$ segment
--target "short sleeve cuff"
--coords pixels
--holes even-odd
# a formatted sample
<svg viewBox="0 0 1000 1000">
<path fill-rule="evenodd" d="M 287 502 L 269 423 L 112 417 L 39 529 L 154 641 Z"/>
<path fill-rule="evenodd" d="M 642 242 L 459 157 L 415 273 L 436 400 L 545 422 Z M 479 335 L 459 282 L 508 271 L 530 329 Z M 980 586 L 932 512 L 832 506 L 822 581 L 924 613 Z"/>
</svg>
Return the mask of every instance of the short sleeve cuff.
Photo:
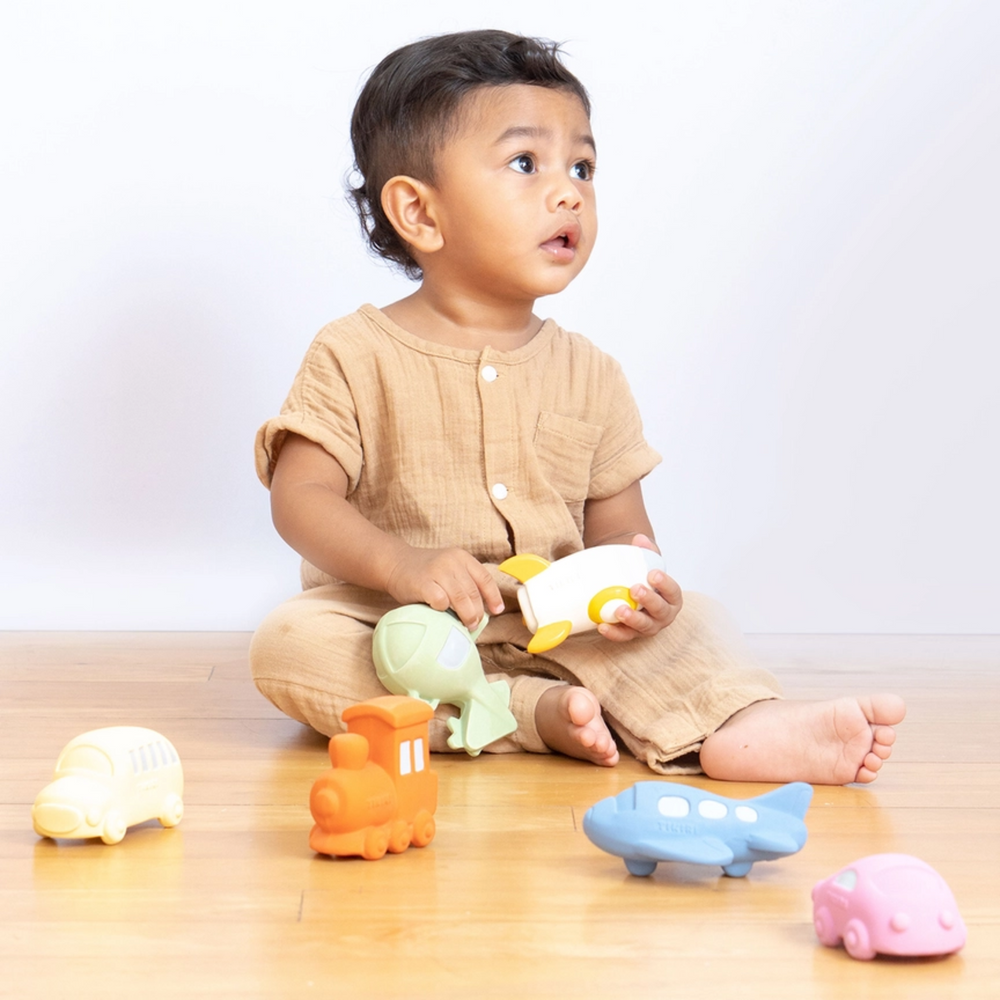
<svg viewBox="0 0 1000 1000">
<path fill-rule="evenodd" d="M 616 495 L 633 483 L 645 477 L 662 461 L 661 456 L 644 441 L 640 441 L 627 451 L 604 465 L 592 478 L 588 495 L 588 499 L 604 499 Z"/>
</svg>

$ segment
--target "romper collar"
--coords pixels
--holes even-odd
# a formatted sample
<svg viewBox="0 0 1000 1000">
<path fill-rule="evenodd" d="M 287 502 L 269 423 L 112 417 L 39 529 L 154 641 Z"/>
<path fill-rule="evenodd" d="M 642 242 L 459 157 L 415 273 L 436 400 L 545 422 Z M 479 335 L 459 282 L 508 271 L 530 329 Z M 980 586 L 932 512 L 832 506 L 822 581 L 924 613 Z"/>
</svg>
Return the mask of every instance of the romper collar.
<svg viewBox="0 0 1000 1000">
<path fill-rule="evenodd" d="M 529 361 L 548 346 L 559 330 L 558 325 L 550 318 L 544 320 L 539 330 L 529 342 L 512 351 L 503 351 L 487 345 L 482 351 L 473 349 L 453 347 L 428 341 L 413 334 L 398 325 L 379 309 L 371 304 L 363 304 L 358 311 L 387 335 L 411 349 L 425 355 L 451 359 L 467 363 L 476 364 L 487 357 L 513 366 Z"/>
</svg>

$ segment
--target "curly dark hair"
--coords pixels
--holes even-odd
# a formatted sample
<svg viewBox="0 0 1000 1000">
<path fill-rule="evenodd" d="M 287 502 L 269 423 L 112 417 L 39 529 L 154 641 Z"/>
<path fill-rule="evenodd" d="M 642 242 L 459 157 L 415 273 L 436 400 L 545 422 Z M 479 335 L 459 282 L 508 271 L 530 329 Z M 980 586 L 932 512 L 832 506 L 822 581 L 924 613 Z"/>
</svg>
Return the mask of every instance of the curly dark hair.
<svg viewBox="0 0 1000 1000">
<path fill-rule="evenodd" d="M 370 74 L 355 106 L 350 126 L 357 183 L 348 188 L 371 251 L 401 268 L 411 279 L 421 279 L 421 269 L 383 211 L 381 200 L 382 187 L 394 176 L 404 174 L 431 184 L 434 180 L 434 156 L 444 142 L 456 132 L 459 105 L 470 92 L 480 88 L 524 84 L 567 90 L 579 97 L 589 118 L 591 102 L 583 85 L 559 60 L 560 44 L 498 30 L 477 30 L 430 37 L 399 48 L 384 58 Z"/>
</svg>

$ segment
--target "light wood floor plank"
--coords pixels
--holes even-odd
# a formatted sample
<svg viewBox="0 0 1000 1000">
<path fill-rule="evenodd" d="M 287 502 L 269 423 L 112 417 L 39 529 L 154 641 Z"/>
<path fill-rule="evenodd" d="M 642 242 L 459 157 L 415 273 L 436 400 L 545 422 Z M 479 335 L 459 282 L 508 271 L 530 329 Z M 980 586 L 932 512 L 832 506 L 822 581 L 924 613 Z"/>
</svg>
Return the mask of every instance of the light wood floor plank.
<svg viewBox="0 0 1000 1000">
<path fill-rule="evenodd" d="M 752 636 L 757 655 L 779 675 L 790 698 L 898 689 L 911 705 L 892 760 L 873 787 L 815 788 L 805 849 L 793 857 L 757 865 L 745 879 L 727 879 L 718 868 L 662 864 L 650 879 L 629 877 L 621 861 L 594 848 L 580 830 L 583 813 L 594 801 L 655 776 L 631 758 L 612 771 L 550 756 L 435 756 L 440 782 L 437 838 L 426 848 L 372 862 L 317 857 L 308 848 L 308 789 L 327 764 L 325 740 L 280 715 L 257 694 L 247 676 L 244 634 L 0 633 L 0 998 L 160 997 L 541 998 L 572 996 L 820 1000 L 995 998 L 1000 977 L 1000 637 Z M 176 830 L 143 823 L 116 845 L 40 840 L 30 828 L 30 806 L 65 742 L 87 728 L 133 723 L 161 730 L 176 745 L 186 768 L 185 818 Z M 817 942 L 811 923 L 810 887 L 853 859 L 882 850 L 917 854 L 939 869 L 953 888 L 969 928 L 969 945 L 952 958 L 858 962 Z M 721 783 L 693 777 L 680 779 L 739 799 L 773 786 Z"/>
</svg>

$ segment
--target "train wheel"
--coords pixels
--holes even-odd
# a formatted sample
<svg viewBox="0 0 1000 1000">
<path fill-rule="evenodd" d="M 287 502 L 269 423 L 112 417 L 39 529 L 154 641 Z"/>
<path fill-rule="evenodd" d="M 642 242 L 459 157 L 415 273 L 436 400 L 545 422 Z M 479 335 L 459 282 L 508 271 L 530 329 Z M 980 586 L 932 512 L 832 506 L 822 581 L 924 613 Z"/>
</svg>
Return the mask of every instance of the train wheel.
<svg viewBox="0 0 1000 1000">
<path fill-rule="evenodd" d="M 362 854 L 365 859 L 374 860 L 382 858 L 388 849 L 389 841 L 388 831 L 381 827 L 370 827 L 366 832 Z"/>
<path fill-rule="evenodd" d="M 397 820 L 393 825 L 391 834 L 388 845 L 389 852 L 394 853 L 401 853 L 407 850 L 411 842 L 411 834 L 409 826 L 404 820 Z"/>
<path fill-rule="evenodd" d="M 432 815 L 425 810 L 420 810 L 414 819 L 412 839 L 412 844 L 417 847 L 423 847 L 430 843 L 436 832 L 436 824 Z"/>
</svg>

